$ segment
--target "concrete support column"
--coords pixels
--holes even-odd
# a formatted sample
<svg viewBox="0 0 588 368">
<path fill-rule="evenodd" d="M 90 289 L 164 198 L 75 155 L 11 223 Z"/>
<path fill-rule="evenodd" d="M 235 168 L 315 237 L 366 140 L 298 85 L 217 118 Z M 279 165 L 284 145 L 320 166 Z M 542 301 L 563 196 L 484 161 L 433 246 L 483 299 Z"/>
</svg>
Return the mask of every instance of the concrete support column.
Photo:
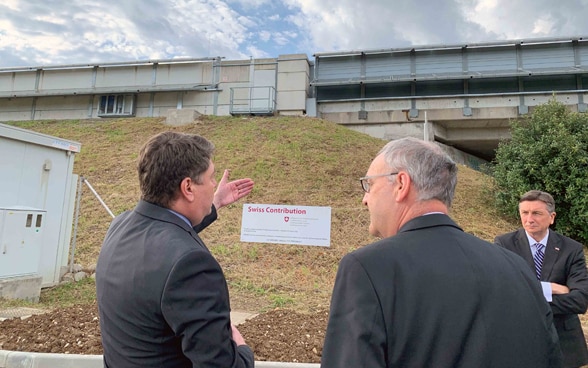
<svg viewBox="0 0 588 368">
<path fill-rule="evenodd" d="M 277 110 L 279 115 L 303 115 L 306 111 L 306 100 L 308 96 L 309 80 L 309 62 L 306 54 L 291 54 L 287 55 L 280 55 L 278 58 L 276 95 L 277 103 Z"/>
<path fill-rule="evenodd" d="M 426 115 L 426 111 L 425 114 L 425 120 L 423 124 L 423 140 L 428 141 L 435 141 L 435 125 L 434 123 L 427 120 Z"/>
</svg>

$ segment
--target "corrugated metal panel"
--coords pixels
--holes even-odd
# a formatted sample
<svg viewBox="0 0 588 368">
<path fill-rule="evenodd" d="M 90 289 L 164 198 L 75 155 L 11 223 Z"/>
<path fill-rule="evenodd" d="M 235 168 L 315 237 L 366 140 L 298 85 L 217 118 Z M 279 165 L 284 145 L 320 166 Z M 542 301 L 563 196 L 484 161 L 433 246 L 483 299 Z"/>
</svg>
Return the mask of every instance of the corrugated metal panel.
<svg viewBox="0 0 588 368">
<path fill-rule="evenodd" d="M 361 75 L 361 59 L 359 55 L 355 55 L 351 56 L 320 59 L 317 70 L 317 76 L 319 80 L 340 80 L 359 79 Z"/>
<path fill-rule="evenodd" d="M 576 52 L 578 56 L 579 60 L 578 61 L 578 66 L 583 66 L 584 68 L 588 68 L 588 42 L 581 42 L 577 44 L 576 48 Z"/>
<path fill-rule="evenodd" d="M 568 69 L 574 67 L 574 52 L 572 43 L 568 43 L 564 44 L 529 45 L 521 48 L 522 56 L 522 65 L 525 70 L 533 71 L 537 71 L 557 69 Z"/>
<path fill-rule="evenodd" d="M 472 49 L 467 49 L 467 55 L 468 71 L 470 72 L 482 74 L 487 73 L 517 73 L 517 67 L 516 50 L 513 48 L 474 48 Z"/>
<path fill-rule="evenodd" d="M 416 53 L 415 61 L 416 67 L 415 71 L 417 77 L 425 75 L 461 75 L 463 70 L 462 65 L 462 57 L 461 50 L 443 50 L 439 51 L 424 51 Z"/>
<path fill-rule="evenodd" d="M 573 41 L 569 39 L 552 42 L 494 44 L 444 48 L 391 50 L 371 53 L 358 51 L 354 53 L 345 53 L 324 56 L 316 55 L 316 73 L 313 82 L 315 86 L 346 83 L 375 83 L 389 81 L 429 80 L 475 78 L 495 78 L 503 76 L 526 76 L 530 74 L 565 74 L 570 72 L 580 72 L 588 70 L 588 40 Z"/>
<path fill-rule="evenodd" d="M 380 54 L 366 55 L 366 70 L 365 74 L 367 79 L 387 78 L 394 79 L 394 77 L 409 77 L 411 72 L 410 61 L 410 53 L 405 53 L 403 54 Z"/>
</svg>

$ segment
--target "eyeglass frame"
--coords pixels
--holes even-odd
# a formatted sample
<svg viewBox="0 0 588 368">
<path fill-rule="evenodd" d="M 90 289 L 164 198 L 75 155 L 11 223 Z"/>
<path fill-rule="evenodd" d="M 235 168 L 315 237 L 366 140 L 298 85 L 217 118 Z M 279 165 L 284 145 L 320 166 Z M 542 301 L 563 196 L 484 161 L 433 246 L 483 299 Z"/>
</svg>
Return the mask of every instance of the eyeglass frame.
<svg viewBox="0 0 588 368">
<path fill-rule="evenodd" d="M 370 179 L 381 177 L 390 176 L 399 174 L 399 172 L 395 172 L 391 173 L 381 174 L 376 175 L 366 176 L 362 177 L 359 179 L 362 189 L 365 193 L 369 193 L 371 185 L 367 180 Z"/>
</svg>

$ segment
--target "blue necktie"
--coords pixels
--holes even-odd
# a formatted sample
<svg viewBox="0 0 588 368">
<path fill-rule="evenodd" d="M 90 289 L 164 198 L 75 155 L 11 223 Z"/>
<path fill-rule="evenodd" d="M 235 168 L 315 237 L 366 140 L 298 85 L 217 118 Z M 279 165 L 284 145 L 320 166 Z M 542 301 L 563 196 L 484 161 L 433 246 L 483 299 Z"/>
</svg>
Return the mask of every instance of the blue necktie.
<svg viewBox="0 0 588 368">
<path fill-rule="evenodd" d="M 541 272 L 543 263 L 544 255 L 544 245 L 540 243 L 536 243 L 535 245 L 537 250 L 536 251 L 534 257 L 534 261 L 535 265 L 536 275 L 539 281 L 541 278 Z"/>
</svg>

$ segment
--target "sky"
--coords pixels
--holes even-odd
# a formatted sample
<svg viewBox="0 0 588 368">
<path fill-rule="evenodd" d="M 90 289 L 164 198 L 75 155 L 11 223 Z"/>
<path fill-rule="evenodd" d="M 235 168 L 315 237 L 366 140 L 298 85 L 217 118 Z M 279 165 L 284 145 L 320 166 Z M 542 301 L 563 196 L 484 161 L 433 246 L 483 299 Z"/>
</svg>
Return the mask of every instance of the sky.
<svg viewBox="0 0 588 368">
<path fill-rule="evenodd" d="M 86 0 L 3 0 L 0 4 L 0 68 L 27 66 L 41 66 L 189 58 L 222 57 L 226 59 L 273 58 L 283 54 L 306 54 L 311 61 L 316 53 L 432 45 L 451 45 L 538 38 L 588 37 L 588 0 L 288 0 L 120 0 L 116 1 Z"/>
</svg>

